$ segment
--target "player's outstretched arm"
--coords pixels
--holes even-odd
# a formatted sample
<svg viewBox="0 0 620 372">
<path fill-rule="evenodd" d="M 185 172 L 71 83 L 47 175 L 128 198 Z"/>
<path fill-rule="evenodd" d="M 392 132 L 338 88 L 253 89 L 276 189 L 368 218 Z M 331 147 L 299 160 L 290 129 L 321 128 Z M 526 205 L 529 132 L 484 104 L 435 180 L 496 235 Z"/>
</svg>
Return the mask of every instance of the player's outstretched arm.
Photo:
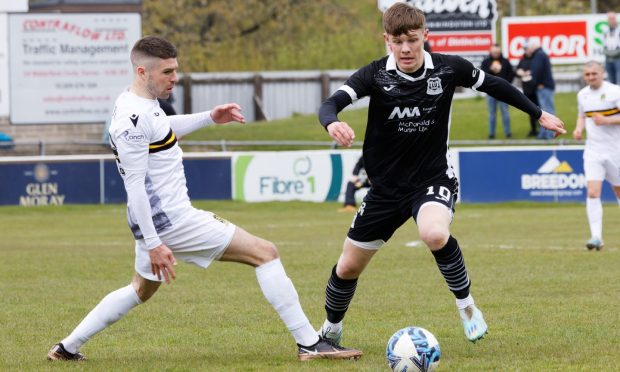
<svg viewBox="0 0 620 372">
<path fill-rule="evenodd" d="M 241 112 L 241 108 L 238 104 L 234 103 L 230 103 L 226 104 L 220 105 L 214 107 L 211 111 L 211 116 L 214 122 L 220 124 L 227 123 L 233 121 L 241 123 L 245 123 L 245 118 Z"/>
<path fill-rule="evenodd" d="M 546 129 L 552 131 L 556 133 L 556 137 L 567 132 L 564 128 L 564 123 L 559 118 L 554 115 L 544 111 L 542 111 L 542 114 L 538 120 L 541 126 Z"/>
<path fill-rule="evenodd" d="M 340 146 L 349 147 L 353 144 L 353 141 L 355 137 L 355 134 L 352 128 L 345 122 L 336 121 L 328 125 L 326 129 L 333 140 L 337 142 Z"/>
</svg>

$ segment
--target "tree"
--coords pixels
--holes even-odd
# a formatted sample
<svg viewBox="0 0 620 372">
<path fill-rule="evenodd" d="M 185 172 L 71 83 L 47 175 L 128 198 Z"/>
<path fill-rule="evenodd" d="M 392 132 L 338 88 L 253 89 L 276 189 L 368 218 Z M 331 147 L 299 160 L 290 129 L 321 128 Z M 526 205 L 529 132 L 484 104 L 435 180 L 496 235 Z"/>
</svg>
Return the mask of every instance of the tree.
<svg viewBox="0 0 620 372">
<path fill-rule="evenodd" d="M 382 50 L 380 21 L 380 12 L 374 6 L 375 28 L 377 43 L 369 48 L 366 24 L 358 25 L 362 30 L 355 30 L 356 19 L 360 14 L 360 9 L 343 3 L 356 4 L 352 1 L 334 3 L 328 0 L 305 1 L 301 0 L 169 0 L 163 1 L 145 0 L 143 4 L 143 34 L 158 34 L 172 41 L 180 51 L 180 62 L 182 71 L 242 71 L 255 70 L 353 68 L 358 67 L 360 53 L 376 57 Z M 350 40 L 351 33 L 363 31 L 362 40 Z M 348 49 L 355 53 L 346 56 Z"/>
</svg>

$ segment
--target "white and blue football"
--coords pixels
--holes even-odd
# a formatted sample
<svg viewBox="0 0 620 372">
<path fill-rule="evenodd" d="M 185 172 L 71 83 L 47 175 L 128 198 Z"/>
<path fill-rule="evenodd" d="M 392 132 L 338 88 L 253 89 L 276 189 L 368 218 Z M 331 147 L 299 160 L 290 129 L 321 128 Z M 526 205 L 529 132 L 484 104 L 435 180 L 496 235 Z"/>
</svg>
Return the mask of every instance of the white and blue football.
<svg viewBox="0 0 620 372">
<path fill-rule="evenodd" d="M 433 334 L 424 328 L 416 327 L 406 327 L 394 333 L 388 342 L 386 350 L 386 356 L 389 368 L 393 371 L 398 372 L 408 372 L 419 371 L 421 372 L 434 371 L 438 365 L 440 360 L 441 354 L 439 343 Z"/>
</svg>

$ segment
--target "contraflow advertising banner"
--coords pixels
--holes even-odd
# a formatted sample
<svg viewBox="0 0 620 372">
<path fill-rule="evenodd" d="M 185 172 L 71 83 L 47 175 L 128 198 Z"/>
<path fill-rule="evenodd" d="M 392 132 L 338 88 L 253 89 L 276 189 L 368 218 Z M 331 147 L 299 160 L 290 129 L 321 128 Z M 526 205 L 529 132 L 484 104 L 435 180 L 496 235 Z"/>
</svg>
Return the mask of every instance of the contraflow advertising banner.
<svg viewBox="0 0 620 372">
<path fill-rule="evenodd" d="M 322 151 L 258 152 L 238 154 L 233 157 L 233 199 L 250 202 L 299 200 L 304 201 L 336 201 L 346 186 L 349 176 L 362 151 L 329 151 Z"/>
</svg>

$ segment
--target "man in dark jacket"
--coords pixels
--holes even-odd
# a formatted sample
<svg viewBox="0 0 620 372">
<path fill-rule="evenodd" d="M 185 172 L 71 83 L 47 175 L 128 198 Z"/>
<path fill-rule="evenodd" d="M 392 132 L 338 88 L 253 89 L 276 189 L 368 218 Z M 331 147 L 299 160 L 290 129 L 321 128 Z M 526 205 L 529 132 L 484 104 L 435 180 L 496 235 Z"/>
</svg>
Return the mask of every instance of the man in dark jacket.
<svg viewBox="0 0 620 372">
<path fill-rule="evenodd" d="M 554 95 L 555 85 L 549 56 L 545 52 L 541 47 L 538 39 L 534 38 L 530 38 L 527 50 L 531 53 L 532 57 L 530 68 L 532 79 L 536 87 L 536 93 L 539 103 L 540 108 L 545 111 L 555 115 L 554 100 Z M 541 127 L 537 139 L 552 139 L 556 134 Z"/>
<path fill-rule="evenodd" d="M 537 105 L 539 104 L 536 92 L 537 88 L 532 78 L 531 71 L 531 66 L 532 56 L 530 51 L 527 50 L 527 42 L 524 47 L 525 51 L 523 56 L 516 67 L 516 75 L 521 79 L 522 89 L 525 96 Z M 528 133 L 528 137 L 536 137 L 538 134 L 538 119 L 530 115 L 530 132 Z"/>
<path fill-rule="evenodd" d="M 481 62 L 481 68 L 484 72 L 501 78 L 511 83 L 515 75 L 512 67 L 509 61 L 502 56 L 501 50 L 498 44 L 492 44 L 489 55 Z M 504 134 L 506 138 L 511 138 L 509 110 L 508 105 L 504 102 L 500 101 L 487 94 L 489 131 L 489 139 L 495 139 L 496 114 L 498 104 L 501 112 Z"/>
</svg>

